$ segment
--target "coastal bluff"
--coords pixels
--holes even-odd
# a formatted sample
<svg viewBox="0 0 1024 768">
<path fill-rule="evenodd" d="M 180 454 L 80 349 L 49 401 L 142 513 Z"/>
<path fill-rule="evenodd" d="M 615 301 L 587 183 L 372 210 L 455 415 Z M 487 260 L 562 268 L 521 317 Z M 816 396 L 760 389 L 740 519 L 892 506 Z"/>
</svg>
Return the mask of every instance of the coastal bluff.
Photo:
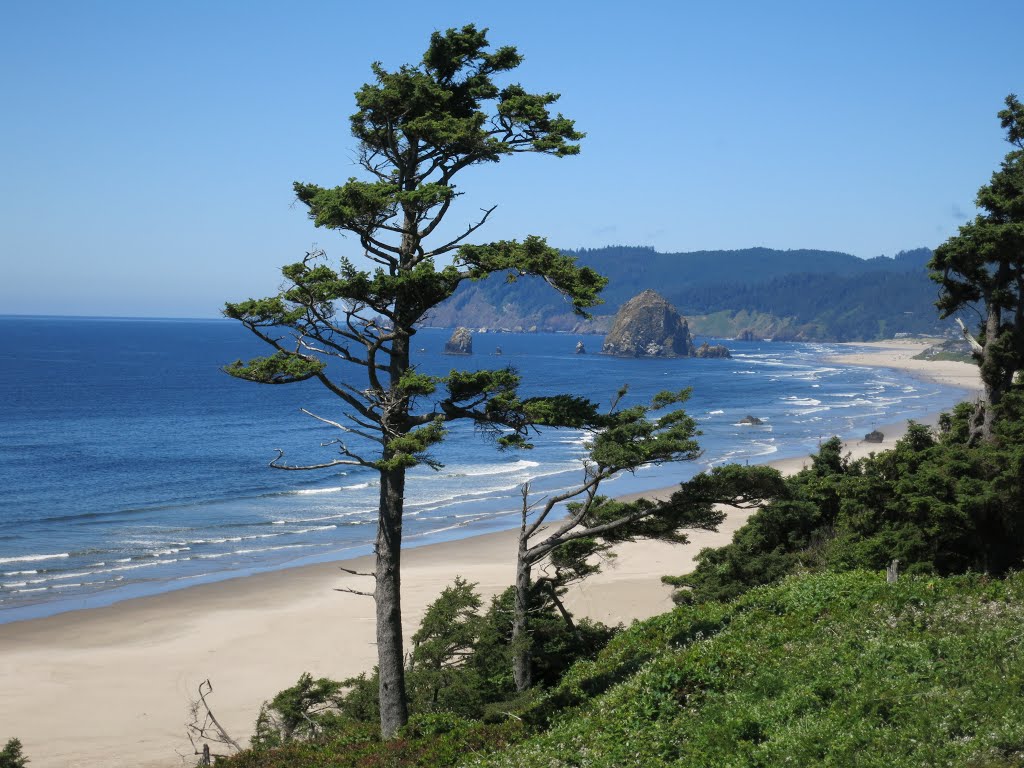
<svg viewBox="0 0 1024 768">
<path fill-rule="evenodd" d="M 605 339 L 602 349 L 603 354 L 627 357 L 694 357 L 697 352 L 689 332 L 688 323 L 664 297 L 652 290 L 645 290 L 624 304 L 616 315 L 611 329 Z"/>
</svg>

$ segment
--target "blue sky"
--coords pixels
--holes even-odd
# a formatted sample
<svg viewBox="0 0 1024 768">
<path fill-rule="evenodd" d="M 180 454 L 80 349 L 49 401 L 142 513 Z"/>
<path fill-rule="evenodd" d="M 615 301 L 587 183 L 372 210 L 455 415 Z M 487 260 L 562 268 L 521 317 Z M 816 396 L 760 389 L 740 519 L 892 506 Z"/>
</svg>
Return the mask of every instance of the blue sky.
<svg viewBox="0 0 1024 768">
<path fill-rule="evenodd" d="M 1024 24 L 1024 2 L 770 2 L 497 3 L 197 2 L 6 3 L 0 15 L 0 313 L 166 316 L 215 316 L 225 300 L 274 293 L 280 268 L 316 243 L 334 256 L 355 254 L 352 242 L 313 226 L 292 199 L 292 180 L 332 186 L 358 172 L 347 124 L 356 88 L 368 79 L 370 61 L 392 68 L 419 59 L 431 31 L 472 22 L 489 28 L 492 43 L 517 45 L 527 59 L 514 78 L 531 89 L 561 92 L 560 109 L 589 134 L 576 158 L 518 157 L 467 174 L 452 225 L 469 222 L 481 206 L 499 205 L 479 241 L 539 234 L 561 248 L 640 243 L 665 251 L 750 247 L 834 249 L 868 257 L 942 243 L 973 210 L 973 196 L 1007 151 L 995 114 L 1009 91 L 1024 95 L 1020 32 Z"/>
</svg>

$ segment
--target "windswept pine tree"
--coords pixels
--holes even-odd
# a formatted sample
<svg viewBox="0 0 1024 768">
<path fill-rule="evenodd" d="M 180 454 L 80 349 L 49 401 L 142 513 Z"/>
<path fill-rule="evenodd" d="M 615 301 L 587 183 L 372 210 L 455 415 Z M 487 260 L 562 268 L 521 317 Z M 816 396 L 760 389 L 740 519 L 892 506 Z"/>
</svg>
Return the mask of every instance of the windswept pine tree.
<svg viewBox="0 0 1024 768">
<path fill-rule="evenodd" d="M 469 240 L 489 218 L 494 206 L 458 235 L 440 241 L 438 229 L 458 196 L 455 180 L 463 170 L 526 152 L 562 157 L 578 154 L 582 136 L 571 119 L 550 112 L 558 94 L 529 92 L 519 84 L 498 85 L 495 80 L 518 67 L 523 58 L 513 46 L 490 48 L 485 31 L 471 25 L 434 34 L 420 62 L 391 71 L 373 63 L 373 80 L 358 91 L 351 126 L 363 175 L 331 188 L 298 181 L 293 188 L 316 225 L 353 236 L 360 246 L 352 257 L 330 262 L 320 249 L 283 268 L 284 286 L 275 296 L 227 304 L 225 312 L 274 349 L 271 355 L 225 367 L 230 375 L 258 383 L 283 384 L 315 379 L 337 397 L 338 414 L 309 414 L 338 431 L 337 456 L 320 464 L 295 466 L 279 454 L 271 465 L 280 469 L 303 470 L 350 465 L 375 469 L 380 479 L 375 582 L 381 732 L 388 738 L 407 720 L 400 591 L 403 511 L 407 470 L 421 463 L 432 464 L 428 451 L 444 438 L 447 423 L 465 418 L 492 432 L 502 447 L 528 447 L 528 430 L 535 425 L 583 425 L 596 414 L 592 405 L 569 395 L 523 400 L 518 394 L 519 376 L 511 369 L 458 372 L 439 379 L 417 373 L 410 343 L 425 313 L 452 294 L 461 282 L 502 271 L 511 277 L 538 275 L 563 295 L 579 315 L 598 303 L 605 279 L 547 245 L 541 237 L 470 245 Z M 351 371 L 362 371 L 358 384 Z"/>
</svg>

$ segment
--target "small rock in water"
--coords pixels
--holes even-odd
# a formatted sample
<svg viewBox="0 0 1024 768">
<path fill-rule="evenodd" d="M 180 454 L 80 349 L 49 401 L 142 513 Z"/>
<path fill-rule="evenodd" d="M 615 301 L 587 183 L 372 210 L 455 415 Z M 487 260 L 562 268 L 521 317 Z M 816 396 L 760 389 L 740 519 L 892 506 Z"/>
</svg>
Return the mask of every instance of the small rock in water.
<svg viewBox="0 0 1024 768">
<path fill-rule="evenodd" d="M 751 415 L 747 415 L 739 421 L 740 424 L 749 425 L 762 425 L 764 422 L 760 419 Z"/>
<path fill-rule="evenodd" d="M 462 327 L 458 327 L 453 333 L 449 340 L 445 343 L 444 353 L 452 355 L 471 355 L 473 351 L 472 348 L 472 334 L 468 328 Z"/>
<path fill-rule="evenodd" d="M 575 350 L 575 354 L 586 354 L 586 351 L 583 340 L 579 340 L 576 346 Z"/>
<path fill-rule="evenodd" d="M 725 346 L 720 344 L 711 345 L 706 341 L 694 351 L 693 356 L 699 358 L 731 358 L 731 354 Z"/>
</svg>

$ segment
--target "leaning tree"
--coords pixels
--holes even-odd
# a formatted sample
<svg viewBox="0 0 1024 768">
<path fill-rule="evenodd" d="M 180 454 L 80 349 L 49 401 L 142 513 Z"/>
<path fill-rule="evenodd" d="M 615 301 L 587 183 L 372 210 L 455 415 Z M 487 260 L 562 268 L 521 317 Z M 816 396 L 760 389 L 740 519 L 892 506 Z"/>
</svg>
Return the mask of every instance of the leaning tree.
<svg viewBox="0 0 1024 768">
<path fill-rule="evenodd" d="M 462 281 L 504 272 L 510 280 L 526 275 L 540 276 L 566 297 L 577 314 L 598 303 L 605 280 L 594 271 L 579 266 L 537 237 L 480 244 L 466 242 L 487 220 L 494 207 L 454 236 L 442 237 L 441 225 L 458 195 L 455 179 L 462 170 L 520 153 L 537 153 L 563 157 L 577 154 L 581 137 L 572 120 L 550 112 L 558 94 L 530 93 L 519 84 L 496 85 L 495 78 L 516 68 L 523 59 L 513 46 L 490 49 L 485 32 L 471 25 L 433 34 L 421 62 L 390 71 L 375 62 L 372 81 L 358 90 L 351 126 L 364 176 L 332 188 L 297 182 L 294 190 L 315 224 L 354 236 L 367 269 L 344 257 L 333 267 L 319 249 L 282 269 L 285 284 L 276 296 L 227 304 L 225 312 L 274 349 L 271 355 L 226 366 L 228 374 L 253 382 L 279 384 L 315 379 L 337 397 L 339 414 L 310 414 L 339 431 L 338 455 L 321 465 L 293 466 L 279 453 L 270 466 L 293 470 L 355 465 L 379 472 L 379 502 L 374 571 L 382 735 L 389 738 L 407 719 L 400 595 L 400 563 L 406 472 L 419 463 L 432 463 L 427 451 L 443 439 L 447 423 L 464 418 L 492 430 L 501 447 L 528 447 L 528 430 L 535 425 L 583 425 L 595 414 L 592 404 L 568 395 L 529 399 L 518 396 L 519 378 L 513 369 L 457 372 L 439 379 L 416 372 L 410 341 L 427 311 L 453 294 Z M 348 371 L 361 370 L 362 380 L 354 385 Z"/>
<path fill-rule="evenodd" d="M 932 277 L 940 286 L 938 306 L 944 318 L 966 309 L 980 311 L 980 329 L 975 337 L 960 320 L 961 328 L 971 344 L 980 369 L 985 397 L 979 404 L 972 423 L 971 442 L 992 440 L 994 423 L 1002 400 L 1013 384 L 1016 373 L 1024 367 L 1024 106 L 1012 93 L 1005 100 L 1006 108 L 998 113 L 1002 126 L 1007 132 L 1007 141 L 1014 146 L 986 185 L 980 187 L 976 200 L 980 213 L 971 221 L 959 228 L 959 233 L 937 248 L 931 261 Z"/>
<path fill-rule="evenodd" d="M 518 541 L 512 637 L 513 678 L 519 692 L 532 685 L 530 623 L 530 607 L 541 600 L 551 601 L 570 625 L 572 620 L 558 598 L 567 585 L 600 571 L 602 556 L 618 543 L 650 538 L 683 545 L 688 541 L 687 532 L 694 529 L 715 530 L 725 517 L 718 505 L 749 508 L 785 492 L 780 473 L 771 467 L 728 464 L 701 473 L 683 483 L 666 499 L 612 499 L 598 493 L 603 482 L 623 472 L 633 472 L 644 466 L 696 460 L 700 455 L 696 422 L 679 406 L 688 400 L 690 390 L 660 392 L 647 404 L 619 407 L 626 390 L 621 389 L 608 411 L 598 418 L 589 443 L 580 485 L 531 502 L 529 484 L 523 486 L 520 529 Z M 564 518 L 551 514 L 568 502 Z"/>
</svg>

